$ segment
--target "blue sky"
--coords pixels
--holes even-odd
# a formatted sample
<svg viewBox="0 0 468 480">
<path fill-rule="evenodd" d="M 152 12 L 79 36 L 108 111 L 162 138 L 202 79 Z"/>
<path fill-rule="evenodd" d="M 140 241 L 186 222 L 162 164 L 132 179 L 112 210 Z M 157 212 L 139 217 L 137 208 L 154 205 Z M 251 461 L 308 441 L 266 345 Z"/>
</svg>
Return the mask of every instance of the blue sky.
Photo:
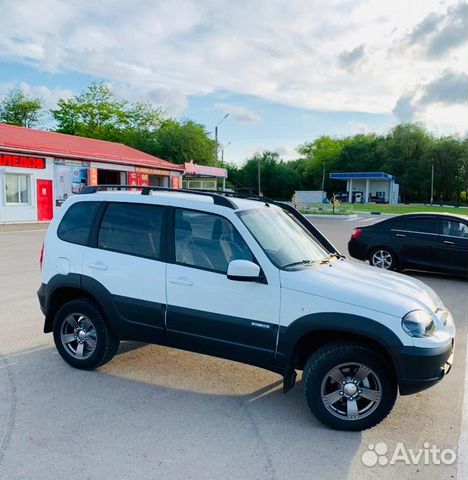
<svg viewBox="0 0 468 480">
<path fill-rule="evenodd" d="M 142 0 L 90 0 L 86 2 L 51 0 L 3 0 L 2 5 L 2 28 L 0 32 L 0 95 L 13 87 L 19 87 L 31 94 L 42 97 L 47 107 L 52 108 L 58 98 L 79 93 L 90 81 L 101 80 L 109 84 L 119 97 L 137 101 L 148 101 L 165 108 L 173 116 L 190 118 L 205 124 L 210 132 L 225 113 L 230 115 L 219 127 L 219 142 L 225 145 L 225 160 L 238 163 L 261 150 L 275 150 L 285 159 L 294 158 L 297 145 L 323 134 L 339 136 L 371 131 L 384 132 L 400 121 L 422 121 L 436 134 L 467 134 L 467 116 L 468 54 L 466 34 L 468 27 L 468 9 L 465 2 L 430 0 L 419 2 L 364 0 L 295 1 L 265 0 L 230 2 L 226 0 L 173 0 L 169 2 Z"/>
</svg>

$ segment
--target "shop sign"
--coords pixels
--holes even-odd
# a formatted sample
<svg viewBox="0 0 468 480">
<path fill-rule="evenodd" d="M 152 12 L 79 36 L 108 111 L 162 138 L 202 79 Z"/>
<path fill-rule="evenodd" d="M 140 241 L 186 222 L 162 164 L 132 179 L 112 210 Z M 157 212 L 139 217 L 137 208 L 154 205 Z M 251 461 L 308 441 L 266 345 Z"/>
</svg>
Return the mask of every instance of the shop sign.
<svg viewBox="0 0 468 480">
<path fill-rule="evenodd" d="M 128 181 L 129 185 L 134 186 L 149 186 L 149 175 L 144 173 L 136 172 L 129 172 L 128 175 Z"/>
<path fill-rule="evenodd" d="M 180 177 L 178 176 L 174 176 L 172 177 L 171 178 L 171 187 L 174 189 L 180 189 Z"/>
<path fill-rule="evenodd" d="M 143 173 L 146 174 L 151 175 L 168 176 L 170 175 L 170 171 L 166 170 L 140 167 L 135 167 L 135 172 Z"/>
<path fill-rule="evenodd" d="M 88 171 L 88 185 L 93 186 L 99 185 L 98 184 L 98 169 L 96 168 L 89 168 Z"/>
<path fill-rule="evenodd" d="M 57 165 L 65 165 L 72 166 L 85 167 L 89 167 L 90 163 L 90 162 L 78 160 L 62 159 L 54 159 L 54 163 Z"/>
<path fill-rule="evenodd" d="M 24 168 L 41 169 L 45 169 L 45 158 L 27 156 L 6 154 L 0 154 L 0 167 L 15 167 Z"/>
</svg>

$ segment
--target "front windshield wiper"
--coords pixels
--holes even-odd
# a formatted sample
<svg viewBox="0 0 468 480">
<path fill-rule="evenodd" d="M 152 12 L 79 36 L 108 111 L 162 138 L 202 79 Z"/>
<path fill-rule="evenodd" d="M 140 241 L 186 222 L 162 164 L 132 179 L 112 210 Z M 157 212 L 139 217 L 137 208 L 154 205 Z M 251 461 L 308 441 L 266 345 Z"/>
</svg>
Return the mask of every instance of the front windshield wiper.
<svg viewBox="0 0 468 480">
<path fill-rule="evenodd" d="M 282 266 L 281 268 L 287 268 L 302 265 L 306 265 L 316 263 L 310 260 L 300 260 L 302 261 L 298 261 L 287 264 Z"/>
</svg>

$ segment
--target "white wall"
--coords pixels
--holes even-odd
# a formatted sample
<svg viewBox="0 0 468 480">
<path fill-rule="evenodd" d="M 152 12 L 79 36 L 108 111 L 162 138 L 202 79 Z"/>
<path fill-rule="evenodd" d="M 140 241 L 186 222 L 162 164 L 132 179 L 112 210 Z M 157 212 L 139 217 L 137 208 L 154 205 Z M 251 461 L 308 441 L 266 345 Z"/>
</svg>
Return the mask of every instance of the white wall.
<svg viewBox="0 0 468 480">
<path fill-rule="evenodd" d="M 46 158 L 46 169 L 36 169 L 12 167 L 0 167 L 0 223 L 19 222 L 30 222 L 37 221 L 37 179 L 53 180 L 54 168 L 54 163 L 52 158 Z M 28 179 L 30 186 L 30 196 L 28 204 L 20 204 L 16 205 L 6 204 L 5 185 L 5 173 L 19 174 L 28 175 Z"/>
</svg>

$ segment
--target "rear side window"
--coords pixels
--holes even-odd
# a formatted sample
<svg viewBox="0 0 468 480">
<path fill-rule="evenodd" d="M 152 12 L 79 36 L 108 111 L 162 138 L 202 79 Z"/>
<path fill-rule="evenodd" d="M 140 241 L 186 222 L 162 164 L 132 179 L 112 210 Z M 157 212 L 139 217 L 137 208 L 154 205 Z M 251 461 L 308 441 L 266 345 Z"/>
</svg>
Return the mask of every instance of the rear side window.
<svg viewBox="0 0 468 480">
<path fill-rule="evenodd" d="M 80 202 L 72 205 L 65 214 L 58 228 L 57 234 L 61 240 L 72 243 L 87 246 L 92 223 L 99 204 L 99 202 Z"/>
<path fill-rule="evenodd" d="M 107 208 L 101 223 L 98 240 L 98 248 L 136 256 L 154 259 L 161 259 L 161 248 L 163 217 L 163 207 L 149 205 L 117 203 L 110 203 Z"/>
<path fill-rule="evenodd" d="M 418 219 L 395 222 L 393 225 L 393 229 L 401 230 L 405 231 L 421 233 L 428 233 L 437 234 L 439 233 L 438 226 L 438 220 L 429 218 L 425 219 L 420 218 Z"/>
<path fill-rule="evenodd" d="M 439 233 L 438 230 L 438 221 L 435 219 L 417 219 L 408 223 L 409 230 L 422 233 L 431 233 L 435 234 Z"/>
</svg>

